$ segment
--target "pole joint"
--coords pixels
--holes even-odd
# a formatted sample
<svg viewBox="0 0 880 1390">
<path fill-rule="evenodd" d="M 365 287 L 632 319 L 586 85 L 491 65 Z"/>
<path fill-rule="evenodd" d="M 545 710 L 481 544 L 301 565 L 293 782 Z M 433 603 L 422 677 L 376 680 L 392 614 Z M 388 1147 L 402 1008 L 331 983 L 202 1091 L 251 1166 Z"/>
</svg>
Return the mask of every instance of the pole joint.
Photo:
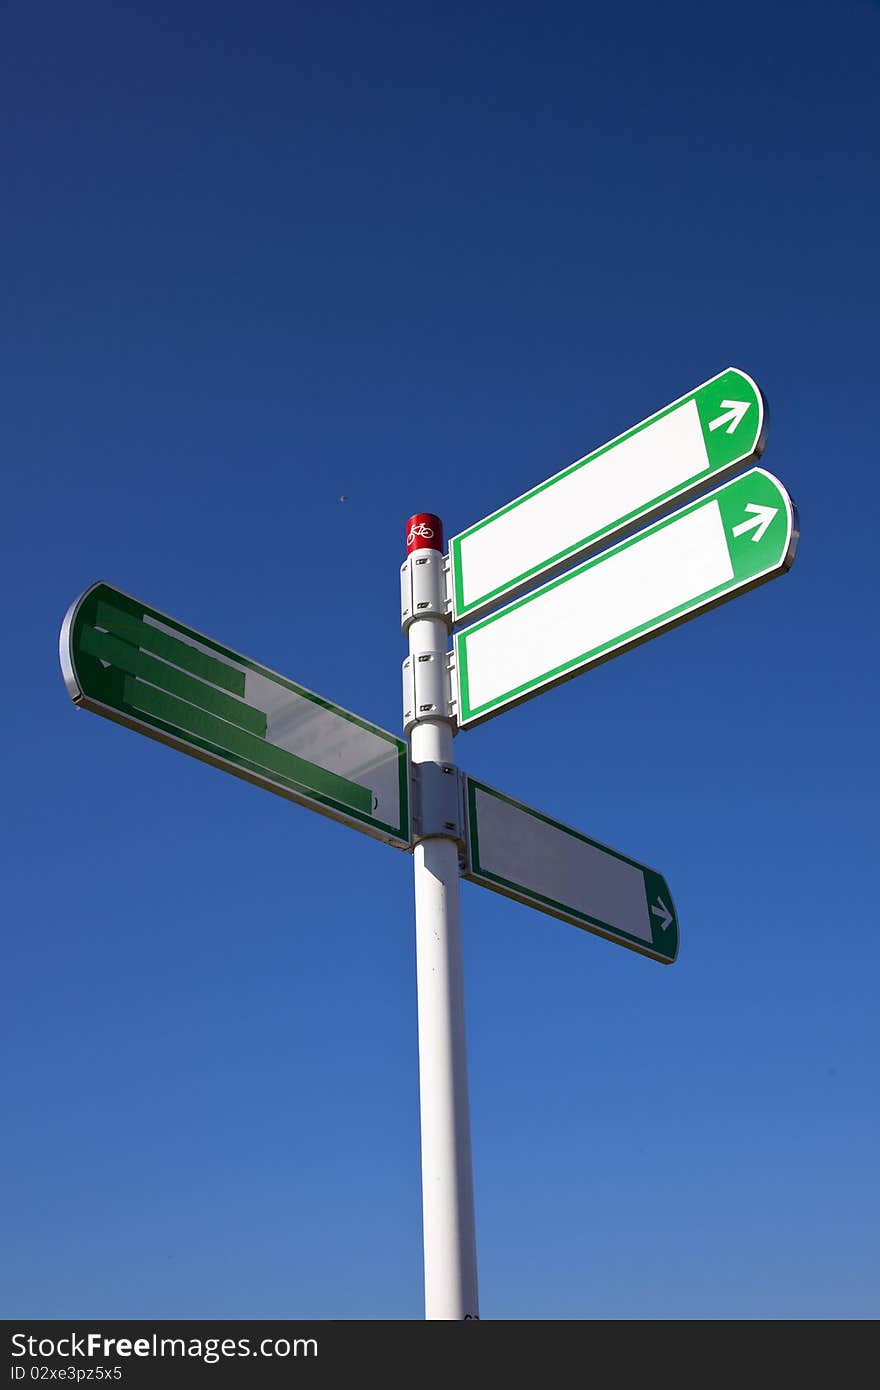
<svg viewBox="0 0 880 1390">
<path fill-rule="evenodd" d="M 466 851 L 465 816 L 465 782 L 463 773 L 449 763 L 427 761 L 412 765 L 413 842 L 417 843 L 430 838 L 444 838 L 456 841 L 461 859 Z"/>
<path fill-rule="evenodd" d="M 424 720 L 441 720 L 449 723 L 455 732 L 455 703 L 453 696 L 451 653 L 444 649 L 430 648 L 412 651 L 403 663 L 403 722 L 405 735 L 409 736 L 417 723 Z"/>
<path fill-rule="evenodd" d="M 433 549 L 423 548 L 408 555 L 401 567 L 401 620 L 402 630 L 405 635 L 414 621 L 423 618 L 439 618 L 445 623 L 448 632 L 452 626 L 452 602 L 449 580 L 449 564 L 448 557 Z"/>
</svg>

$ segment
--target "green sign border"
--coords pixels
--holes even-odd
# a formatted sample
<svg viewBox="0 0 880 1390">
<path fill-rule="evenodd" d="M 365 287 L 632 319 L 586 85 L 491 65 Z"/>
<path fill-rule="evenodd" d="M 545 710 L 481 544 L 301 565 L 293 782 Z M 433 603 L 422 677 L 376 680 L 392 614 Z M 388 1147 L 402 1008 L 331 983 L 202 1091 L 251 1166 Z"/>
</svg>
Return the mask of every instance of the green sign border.
<svg viewBox="0 0 880 1390">
<path fill-rule="evenodd" d="M 463 876 L 468 880 L 493 889 L 505 896 L 666 965 L 674 963 L 678 955 L 680 943 L 678 915 L 666 878 L 657 871 L 593 839 L 466 774 L 467 786 L 467 818 L 469 857 L 468 867 Z M 656 948 L 661 929 L 651 922 L 653 949 L 642 939 L 553 899 L 528 889 L 483 868 L 480 863 L 476 800 L 476 791 L 481 791 L 522 811 L 530 816 L 639 870 L 644 876 L 646 898 L 649 909 L 653 898 L 661 894 L 672 913 L 672 922 L 667 930 L 674 929 L 673 949 L 664 952 Z"/>
<path fill-rule="evenodd" d="M 60 639 L 60 658 L 66 687 L 74 703 L 282 797 L 361 830 L 386 843 L 407 850 L 411 849 L 408 748 L 405 741 L 326 699 L 100 580 L 91 586 L 72 604 L 63 621 Z M 380 820 L 354 805 L 313 788 L 301 792 L 272 779 L 271 773 L 250 771 L 244 758 L 240 765 L 227 750 L 221 751 L 210 739 L 191 732 L 184 737 L 177 726 L 161 717 L 162 692 L 156 691 L 156 709 L 148 712 L 120 703 L 119 708 L 89 695 L 77 670 L 76 653 L 93 607 L 102 602 L 115 604 L 137 622 L 144 614 L 202 644 L 225 659 L 265 677 L 305 699 L 390 743 L 397 751 L 400 821 L 396 826 Z M 327 785 L 345 786 L 345 779 L 327 773 Z M 152 658 L 132 647 L 132 652 L 148 663 Z M 222 702 L 225 697 L 219 691 L 213 698 Z M 245 716 L 250 713 L 247 706 L 242 706 Z"/>
<path fill-rule="evenodd" d="M 512 597 L 530 583 L 594 552 L 612 536 L 646 524 L 670 503 L 686 501 L 707 486 L 720 483 L 736 469 L 758 461 L 765 448 L 768 420 L 767 404 L 762 392 L 751 376 L 738 368 L 728 367 L 657 412 L 452 538 L 449 543 L 454 623 L 477 616 L 502 598 Z M 713 404 L 700 415 L 710 463 L 707 468 L 600 530 L 586 536 L 470 603 L 464 601 L 461 554 L 462 541 L 556 484 L 712 387 Z M 708 419 L 703 423 L 703 414 L 714 414 L 720 399 L 743 388 L 743 383 L 754 393 L 758 411 L 758 422 L 745 451 L 724 430 L 708 433 Z"/>
<path fill-rule="evenodd" d="M 756 468 L 710 493 L 583 564 L 455 634 L 454 645 L 458 699 L 457 721 L 459 729 L 474 727 L 489 718 L 626 651 L 786 572 L 793 565 L 799 536 L 797 510 L 782 483 L 764 469 Z M 771 524 L 772 541 L 765 538 L 753 554 L 759 568 L 743 575 L 732 556 L 733 577 L 717 587 L 606 643 L 594 654 L 584 653 L 474 710 L 470 707 L 468 663 L 466 645 L 469 636 L 595 566 L 720 497 L 738 490 L 751 493 L 758 478 L 762 478 L 774 488 L 784 506 L 787 523 L 784 547 L 775 542 L 775 529 Z M 769 564 L 763 563 L 769 551 L 778 557 Z"/>
</svg>

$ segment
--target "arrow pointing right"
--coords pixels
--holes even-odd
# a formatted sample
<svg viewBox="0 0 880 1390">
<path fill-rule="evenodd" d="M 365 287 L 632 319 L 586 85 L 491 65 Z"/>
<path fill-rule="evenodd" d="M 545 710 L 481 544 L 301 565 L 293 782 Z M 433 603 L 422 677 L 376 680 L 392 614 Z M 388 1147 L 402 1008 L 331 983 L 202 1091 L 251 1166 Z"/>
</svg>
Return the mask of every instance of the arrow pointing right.
<svg viewBox="0 0 880 1390">
<path fill-rule="evenodd" d="M 726 434 L 733 434 L 742 421 L 752 402 L 725 399 L 721 401 L 722 413 L 710 422 L 708 426 L 709 430 L 713 431 L 726 425 Z"/>
<path fill-rule="evenodd" d="M 752 518 L 745 520 L 732 528 L 732 536 L 737 537 L 753 530 L 752 541 L 757 542 L 761 540 L 767 529 L 777 514 L 779 509 L 753 503 L 745 505 L 745 511 L 752 514 Z"/>
<path fill-rule="evenodd" d="M 665 903 L 661 896 L 658 895 L 657 905 L 651 904 L 651 913 L 661 919 L 660 926 L 665 933 L 673 919 L 673 915 Z"/>
</svg>

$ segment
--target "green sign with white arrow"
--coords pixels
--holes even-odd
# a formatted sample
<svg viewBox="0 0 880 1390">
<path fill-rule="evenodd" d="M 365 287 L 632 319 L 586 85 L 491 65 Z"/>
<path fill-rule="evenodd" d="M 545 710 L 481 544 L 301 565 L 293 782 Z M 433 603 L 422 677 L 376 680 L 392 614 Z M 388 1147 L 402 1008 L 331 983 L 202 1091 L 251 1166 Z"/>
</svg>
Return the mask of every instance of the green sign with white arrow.
<svg viewBox="0 0 880 1390">
<path fill-rule="evenodd" d="M 71 605 L 61 630 L 60 657 L 67 690 L 76 704 L 400 848 L 410 848 L 407 746 L 404 741 L 106 584 L 98 582 Z"/>
<path fill-rule="evenodd" d="M 731 367 L 456 536 L 450 542 L 454 620 L 471 618 L 604 546 L 614 536 L 622 536 L 654 519 L 673 501 L 682 502 L 731 475 L 735 470 L 758 460 L 764 448 L 767 414 L 760 389 L 748 374 Z"/>
<path fill-rule="evenodd" d="M 761 468 L 755 469 L 534 592 L 456 634 L 454 643 L 459 727 L 471 726 L 787 571 L 794 560 L 798 535 L 795 507 L 781 483 Z"/>
</svg>

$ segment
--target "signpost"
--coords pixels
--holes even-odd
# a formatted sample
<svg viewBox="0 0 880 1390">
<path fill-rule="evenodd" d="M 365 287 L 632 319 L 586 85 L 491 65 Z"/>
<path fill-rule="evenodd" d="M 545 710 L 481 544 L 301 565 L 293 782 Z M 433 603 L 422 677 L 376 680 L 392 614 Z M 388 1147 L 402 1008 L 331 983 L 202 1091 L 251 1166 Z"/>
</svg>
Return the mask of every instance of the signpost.
<svg viewBox="0 0 880 1390">
<path fill-rule="evenodd" d="M 664 876 L 468 776 L 466 782 L 468 857 L 465 878 L 663 963 L 673 963 L 678 951 L 678 922 L 671 894 Z"/>
<path fill-rule="evenodd" d="M 451 541 L 452 601 L 447 597 L 441 521 L 427 512 L 411 517 L 401 578 L 401 622 L 410 646 L 404 669 L 404 739 L 399 738 L 103 583 L 94 584 L 72 605 L 63 622 L 59 654 L 67 690 L 75 703 L 414 855 L 426 1318 L 477 1318 L 478 1304 L 460 922 L 460 876 L 665 964 L 677 959 L 680 926 L 668 885 L 661 874 L 457 771 L 453 762 L 453 727 L 468 728 L 788 570 L 799 538 L 795 509 L 783 486 L 760 467 L 724 482 L 763 450 L 765 411 L 760 391 L 748 375 L 730 368 Z M 447 646 L 454 621 L 473 620 L 455 635 L 451 662 Z M 506 597 L 501 611 L 474 619 Z M 513 599 L 541 578 L 542 588 Z M 549 577 L 583 560 L 560 579 Z M 658 520 L 675 500 L 680 509 Z"/>
<path fill-rule="evenodd" d="M 642 422 L 456 536 L 450 542 L 453 612 L 456 623 L 479 613 L 607 544 L 612 537 L 645 525 L 674 501 L 683 501 L 760 458 L 764 446 L 766 411 L 760 390 L 748 374 L 731 367 Z"/>
<path fill-rule="evenodd" d="M 763 469 L 757 468 L 572 571 L 456 634 L 454 641 L 459 727 L 470 727 L 788 570 L 793 563 L 798 535 L 795 509 L 783 486 Z"/>
<path fill-rule="evenodd" d="M 403 849 L 411 848 L 406 742 L 101 582 L 90 587 L 69 609 L 61 631 L 60 656 L 67 690 L 75 703 L 264 788 Z"/>
</svg>

